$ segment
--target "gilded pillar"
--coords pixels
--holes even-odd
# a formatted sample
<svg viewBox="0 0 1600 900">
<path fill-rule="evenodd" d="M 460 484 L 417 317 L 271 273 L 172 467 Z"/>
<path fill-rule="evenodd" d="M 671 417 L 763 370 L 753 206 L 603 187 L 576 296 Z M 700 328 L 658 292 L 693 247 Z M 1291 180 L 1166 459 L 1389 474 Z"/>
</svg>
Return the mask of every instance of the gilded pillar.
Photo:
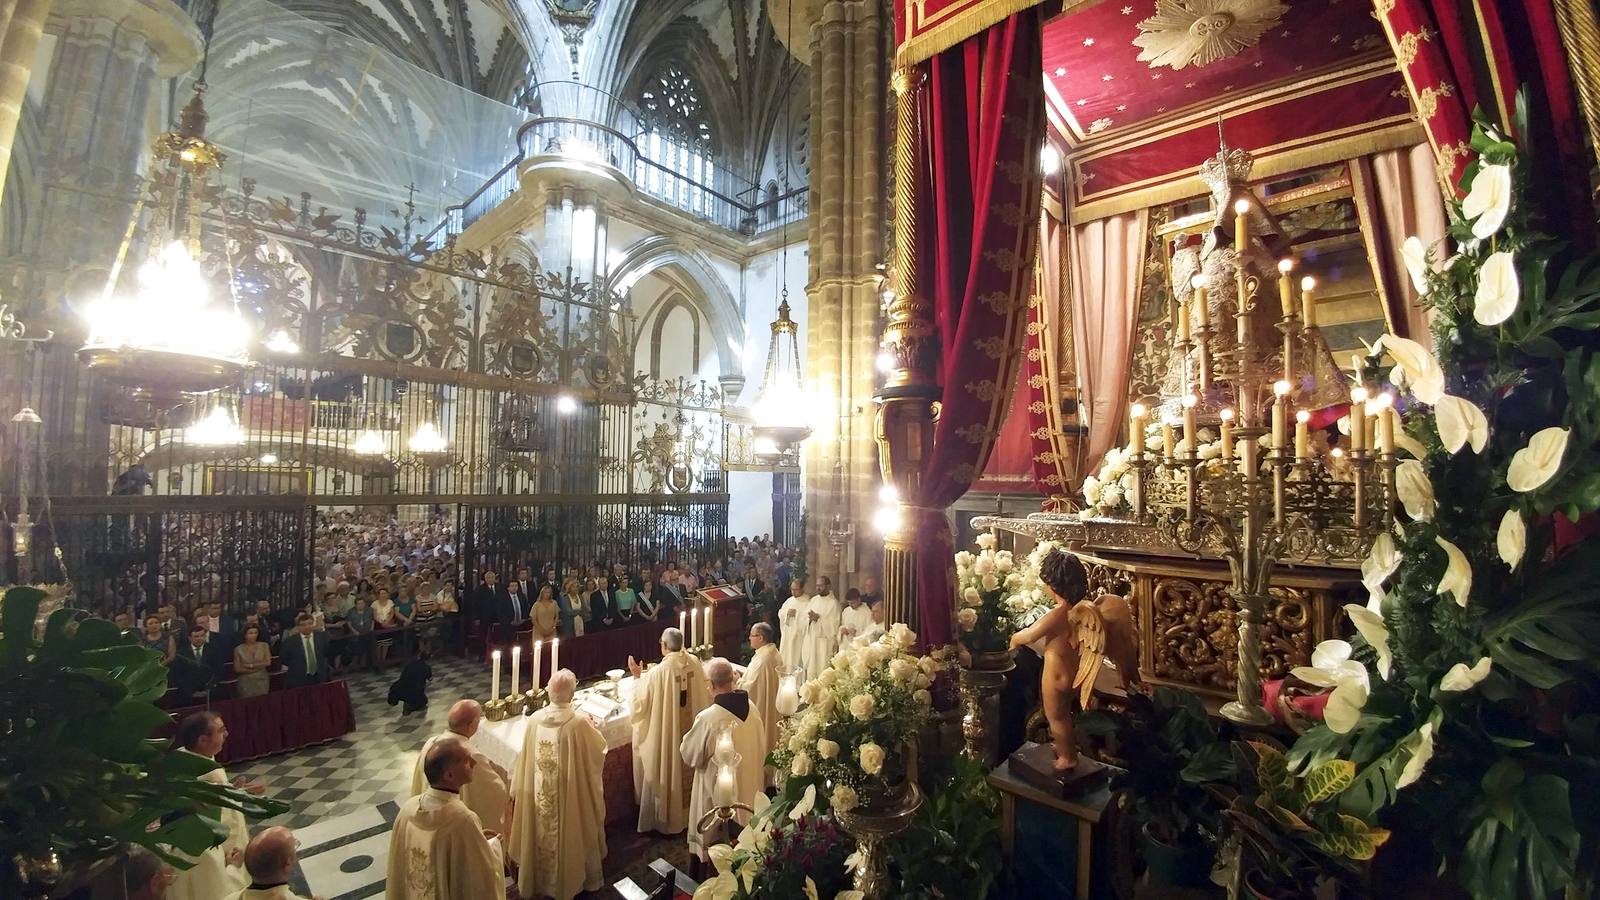
<svg viewBox="0 0 1600 900">
<path fill-rule="evenodd" d="M 872 402 L 876 381 L 877 332 L 884 248 L 886 37 L 882 4 L 868 0 L 826 0 L 809 27 L 812 142 L 806 385 L 818 401 L 803 461 L 809 532 L 806 536 L 811 577 L 830 575 L 839 591 L 879 572 L 879 552 L 872 524 L 879 486 Z"/>
<path fill-rule="evenodd" d="M 16 130 L 26 98 L 27 89 L 52 0 L 13 0 L 0 11 L 0 202 L 2 202 Z"/>
</svg>

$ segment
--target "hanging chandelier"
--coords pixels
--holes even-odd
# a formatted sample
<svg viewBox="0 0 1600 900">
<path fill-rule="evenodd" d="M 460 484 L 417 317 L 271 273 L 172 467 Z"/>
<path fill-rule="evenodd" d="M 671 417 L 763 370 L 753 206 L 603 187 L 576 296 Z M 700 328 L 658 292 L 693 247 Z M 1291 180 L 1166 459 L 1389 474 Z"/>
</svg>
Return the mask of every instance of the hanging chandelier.
<svg viewBox="0 0 1600 900">
<path fill-rule="evenodd" d="M 417 430 L 408 440 L 408 449 L 415 454 L 426 456 L 440 455 L 446 452 L 448 448 L 448 442 L 431 421 L 427 421 L 418 426 Z"/>
<path fill-rule="evenodd" d="M 249 364 L 250 325 L 233 302 L 214 302 L 201 270 L 202 208 L 215 190 L 210 178 L 226 157 L 218 147 L 205 139 L 204 78 L 202 74 L 175 130 L 160 134 L 153 145 L 153 165 L 146 196 L 139 200 L 107 282 L 105 295 L 86 307 L 88 338 L 78 354 L 82 363 L 114 381 L 158 398 L 208 391 L 234 382 Z M 136 288 L 130 294 L 117 291 L 121 268 L 135 242 L 142 212 L 148 206 L 153 214 L 146 239 L 153 255 L 136 270 Z"/>
<path fill-rule="evenodd" d="M 361 433 L 351 447 L 352 451 L 357 454 L 373 456 L 385 453 L 387 448 L 383 437 L 375 430 L 369 427 Z"/>
<path fill-rule="evenodd" d="M 184 429 L 184 443 L 206 446 L 227 446 L 241 444 L 245 439 L 245 433 L 238 419 L 226 405 L 219 403 L 211 408 L 205 417 Z"/>
<path fill-rule="evenodd" d="M 771 326 L 771 337 L 763 382 L 752 410 L 755 420 L 753 453 L 765 462 L 776 462 L 793 452 L 796 446 L 812 433 L 805 414 L 807 401 L 803 386 L 798 347 L 797 328 L 791 316 L 785 287 L 778 309 L 778 316 Z"/>
</svg>

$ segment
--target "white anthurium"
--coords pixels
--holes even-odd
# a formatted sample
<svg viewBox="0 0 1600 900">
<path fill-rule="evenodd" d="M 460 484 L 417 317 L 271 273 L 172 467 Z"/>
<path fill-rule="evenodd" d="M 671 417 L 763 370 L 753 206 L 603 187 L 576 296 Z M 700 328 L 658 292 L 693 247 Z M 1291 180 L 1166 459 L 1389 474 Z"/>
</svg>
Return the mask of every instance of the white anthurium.
<svg viewBox="0 0 1600 900">
<path fill-rule="evenodd" d="M 1497 530 L 1496 543 L 1498 554 L 1511 570 L 1515 570 L 1523 557 L 1526 547 L 1526 526 L 1520 510 L 1513 508 L 1505 513 Z"/>
<path fill-rule="evenodd" d="M 1393 537 L 1387 532 L 1380 532 L 1375 538 L 1368 555 L 1363 561 L 1361 566 L 1362 582 L 1369 592 L 1369 601 L 1366 609 L 1381 615 L 1382 605 L 1386 598 L 1383 586 L 1400 564 L 1401 558 Z"/>
<path fill-rule="evenodd" d="M 1488 423 L 1485 414 L 1474 403 L 1445 393 L 1435 405 L 1435 422 L 1443 445 L 1449 453 L 1456 454 L 1462 447 L 1470 444 L 1474 453 L 1481 453 L 1488 439 Z"/>
<path fill-rule="evenodd" d="M 1349 732 L 1359 719 L 1361 709 L 1367 701 L 1370 689 L 1370 680 L 1365 666 L 1351 658 L 1352 646 L 1346 641 L 1334 639 L 1321 642 L 1314 651 L 1311 658 L 1312 666 L 1294 668 L 1291 674 L 1302 681 L 1317 687 L 1332 688 L 1324 713 L 1324 721 L 1334 733 L 1344 734 Z"/>
<path fill-rule="evenodd" d="M 1421 462 L 1417 460 L 1405 460 L 1396 467 L 1395 474 L 1396 491 L 1409 517 L 1415 521 L 1430 520 L 1437 506 L 1433 489 Z"/>
<path fill-rule="evenodd" d="M 1394 437 L 1396 448 L 1410 454 L 1414 458 L 1419 460 L 1424 458 L 1426 454 L 1426 448 L 1406 431 L 1402 429 L 1396 429 Z"/>
<path fill-rule="evenodd" d="M 1428 292 L 1427 277 L 1429 272 L 1428 249 L 1418 236 L 1410 236 L 1402 244 L 1401 255 L 1414 288 L 1418 295 L 1424 295 Z"/>
<path fill-rule="evenodd" d="M 1512 183 L 1511 170 L 1508 165 L 1483 165 L 1474 178 L 1468 194 L 1462 204 L 1462 217 L 1472 221 L 1472 234 L 1480 240 L 1486 239 L 1501 229 L 1512 201 Z"/>
<path fill-rule="evenodd" d="M 1396 790 L 1403 789 L 1419 780 L 1427 764 L 1434 754 L 1434 723 L 1430 721 L 1424 723 L 1415 734 L 1417 742 L 1411 753 L 1396 782 Z"/>
<path fill-rule="evenodd" d="M 1404 374 L 1403 382 L 1409 386 L 1413 395 L 1422 402 L 1431 405 L 1436 404 L 1444 392 L 1444 375 L 1432 353 L 1415 341 L 1392 334 L 1385 334 L 1379 343 L 1394 359 Z M 1391 378 L 1397 386 L 1403 383 L 1392 373 Z"/>
<path fill-rule="evenodd" d="M 1536 490 L 1550 480 L 1559 469 L 1570 437 L 1570 428 L 1551 427 L 1542 430 L 1531 437 L 1527 446 L 1517 451 L 1513 456 L 1507 469 L 1507 483 L 1514 491 L 1525 492 Z"/>
<path fill-rule="evenodd" d="M 1345 611 L 1361 636 L 1376 652 L 1379 675 L 1385 680 L 1389 680 L 1393 659 L 1389 644 L 1389 631 L 1381 615 L 1359 604 L 1352 603 L 1344 606 Z"/>
<path fill-rule="evenodd" d="M 1463 692 L 1471 690 L 1488 676 L 1492 667 L 1492 659 L 1485 655 L 1470 667 L 1463 663 L 1457 663 L 1448 670 L 1440 682 L 1440 690 L 1447 692 Z"/>
<path fill-rule="evenodd" d="M 1471 566 L 1463 552 L 1454 543 L 1437 535 L 1434 542 L 1445 551 L 1447 558 L 1447 568 L 1436 589 L 1436 594 L 1440 596 L 1450 593 L 1457 605 L 1463 608 L 1467 606 L 1473 579 Z"/>
<path fill-rule="evenodd" d="M 1516 310 L 1520 294 L 1520 285 L 1513 255 L 1510 251 L 1500 251 L 1492 254 L 1485 260 L 1479 271 L 1479 282 L 1474 297 L 1474 318 L 1480 325 L 1495 326 L 1507 320 Z"/>
<path fill-rule="evenodd" d="M 808 785 L 801 799 L 789 813 L 789 820 L 798 821 L 814 809 L 816 798 L 816 785 Z"/>
</svg>

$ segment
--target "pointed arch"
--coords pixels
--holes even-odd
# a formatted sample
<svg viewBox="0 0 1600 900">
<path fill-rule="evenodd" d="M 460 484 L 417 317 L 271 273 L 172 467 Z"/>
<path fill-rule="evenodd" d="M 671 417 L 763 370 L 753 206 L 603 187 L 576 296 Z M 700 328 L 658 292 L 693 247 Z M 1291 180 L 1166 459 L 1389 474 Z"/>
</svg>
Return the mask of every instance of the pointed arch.
<svg viewBox="0 0 1600 900">
<path fill-rule="evenodd" d="M 736 374 L 744 372 L 743 353 L 745 325 L 740 307 L 727 285 L 713 270 L 702 254 L 677 237 L 658 235 L 640 240 L 626 249 L 621 260 L 611 268 L 610 279 L 615 289 L 631 299 L 632 288 L 642 277 L 663 270 L 671 270 L 680 280 L 693 286 L 694 290 L 682 292 L 686 300 L 698 309 L 708 325 L 717 353 L 720 368 L 723 374 Z"/>
</svg>

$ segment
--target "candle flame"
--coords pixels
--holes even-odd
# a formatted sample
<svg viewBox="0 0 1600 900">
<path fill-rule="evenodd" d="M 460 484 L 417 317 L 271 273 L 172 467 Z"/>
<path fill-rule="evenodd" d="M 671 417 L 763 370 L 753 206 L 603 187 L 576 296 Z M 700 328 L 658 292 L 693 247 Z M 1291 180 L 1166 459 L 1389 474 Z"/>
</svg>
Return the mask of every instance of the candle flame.
<svg viewBox="0 0 1600 900">
<path fill-rule="evenodd" d="M 1230 422 L 1234 420 L 1236 416 L 1235 411 L 1231 408 L 1224 408 L 1219 414 L 1222 421 L 1226 422 Z"/>
<path fill-rule="evenodd" d="M 1278 397 L 1282 397 L 1286 396 L 1291 392 L 1292 386 L 1288 380 L 1279 380 L 1274 383 L 1274 392 Z"/>
<path fill-rule="evenodd" d="M 1294 268 L 1294 260 L 1286 258 L 1279 261 L 1277 265 L 1279 272 L 1283 274 L 1287 274 Z"/>
<path fill-rule="evenodd" d="M 1301 281 L 1301 289 L 1305 292 L 1310 292 L 1316 287 L 1316 280 L 1310 276 L 1305 276 Z"/>
<path fill-rule="evenodd" d="M 1296 414 L 1296 421 L 1299 423 L 1305 423 L 1309 422 L 1310 414 L 1307 410 L 1299 410 Z"/>
<path fill-rule="evenodd" d="M 1245 215 L 1249 210 L 1251 205 L 1249 200 L 1242 198 L 1236 201 L 1233 208 L 1236 215 Z"/>
</svg>

